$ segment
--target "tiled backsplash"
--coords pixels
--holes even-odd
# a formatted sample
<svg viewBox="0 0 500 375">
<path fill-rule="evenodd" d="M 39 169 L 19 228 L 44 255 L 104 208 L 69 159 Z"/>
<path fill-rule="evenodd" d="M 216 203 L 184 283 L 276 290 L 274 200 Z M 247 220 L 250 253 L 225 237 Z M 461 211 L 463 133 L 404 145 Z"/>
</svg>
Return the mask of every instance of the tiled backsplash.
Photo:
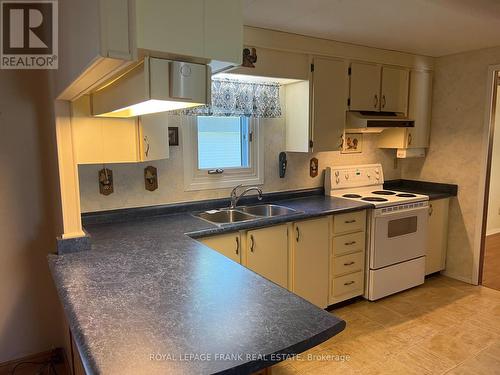
<svg viewBox="0 0 500 375">
<path fill-rule="evenodd" d="M 170 146 L 170 159 L 147 163 L 125 164 L 108 164 L 107 168 L 113 169 L 114 185 L 114 193 L 108 196 L 99 195 L 97 176 L 103 165 L 83 165 L 79 167 L 80 188 L 82 212 L 90 212 L 129 207 L 137 207 L 214 198 L 224 197 L 228 196 L 231 189 L 222 189 L 191 191 L 184 191 L 182 151 L 182 136 L 180 146 Z M 394 168 L 395 151 L 378 149 L 376 145 L 377 135 L 364 135 L 363 152 L 358 154 L 341 154 L 337 152 L 327 152 L 314 154 L 294 153 L 287 153 L 288 163 L 286 178 L 280 179 L 278 173 L 278 153 L 284 149 L 284 118 L 261 120 L 261 129 L 264 133 L 265 151 L 265 167 L 263 191 L 270 192 L 323 186 L 323 173 L 312 179 L 309 175 L 309 160 L 313 157 L 318 158 L 320 171 L 329 165 L 349 165 L 382 162 L 386 179 L 400 178 L 400 168 Z M 158 169 L 159 181 L 159 188 L 153 192 L 144 189 L 143 170 L 147 165 L 153 165 Z M 179 117 L 172 116 L 170 120 L 170 126 L 179 126 Z M 183 132 L 181 126 L 178 131 Z"/>
</svg>

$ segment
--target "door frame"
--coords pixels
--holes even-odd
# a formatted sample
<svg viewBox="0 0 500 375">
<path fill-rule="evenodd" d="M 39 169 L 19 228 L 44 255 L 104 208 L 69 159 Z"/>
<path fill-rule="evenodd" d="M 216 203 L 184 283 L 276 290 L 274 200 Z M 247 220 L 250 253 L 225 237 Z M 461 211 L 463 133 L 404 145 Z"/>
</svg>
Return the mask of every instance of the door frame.
<svg viewBox="0 0 500 375">
<path fill-rule="evenodd" d="M 477 285 L 482 283 L 482 276 L 485 246 L 488 207 L 491 163 L 492 154 L 493 138 L 495 129 L 495 114 L 498 91 L 500 69 L 500 64 L 488 66 L 487 87 L 487 105 L 485 106 L 483 134 L 483 144 L 487 145 L 483 152 L 481 164 L 481 171 L 480 176 L 486 176 L 480 179 L 478 191 L 478 213 L 476 217 L 475 235 L 474 244 L 472 282 Z"/>
</svg>

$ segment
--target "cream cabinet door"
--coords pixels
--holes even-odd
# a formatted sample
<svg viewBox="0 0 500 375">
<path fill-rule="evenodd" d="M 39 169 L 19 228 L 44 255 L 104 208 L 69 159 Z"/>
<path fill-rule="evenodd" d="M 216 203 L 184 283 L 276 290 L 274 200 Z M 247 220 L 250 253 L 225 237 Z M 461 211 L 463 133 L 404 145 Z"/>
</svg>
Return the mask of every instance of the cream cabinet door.
<svg viewBox="0 0 500 375">
<path fill-rule="evenodd" d="M 381 68 L 380 65 L 357 62 L 352 62 L 350 68 L 350 100 L 349 109 L 353 111 L 380 111 Z"/>
<path fill-rule="evenodd" d="M 212 236 L 201 239 L 200 242 L 224 255 L 234 261 L 240 264 L 241 258 L 241 248 L 240 233 L 230 233 L 227 234 Z"/>
<path fill-rule="evenodd" d="M 442 199 L 434 200 L 429 202 L 428 239 L 426 257 L 426 275 L 443 270 L 445 269 L 446 253 L 447 249 L 448 227 L 449 197 Z"/>
<path fill-rule="evenodd" d="M 432 87 L 432 71 L 411 71 L 410 76 L 409 107 L 409 118 L 415 120 L 415 125 L 413 129 L 411 129 L 412 135 L 412 141 L 408 148 L 424 148 L 429 146 L 429 140 L 431 117 Z"/>
<path fill-rule="evenodd" d="M 331 151 L 338 151 L 341 149 L 343 132 L 345 127 L 345 113 L 347 109 L 348 85 L 348 64 L 342 60 L 328 59 L 315 57 L 313 60 L 314 68 L 312 73 L 313 81 L 312 88 L 313 92 L 312 97 L 312 122 L 311 147 L 314 152 Z"/>
<path fill-rule="evenodd" d="M 287 225 L 276 226 L 248 231 L 246 241 L 247 241 L 246 256 L 246 267 L 266 278 L 285 288 L 288 286 L 288 246 Z"/>
<path fill-rule="evenodd" d="M 329 223 L 332 217 L 323 217 L 323 218 L 298 222 L 293 224 L 292 266 L 292 291 L 312 303 L 324 309 L 328 305 L 329 267 Z"/>
<path fill-rule="evenodd" d="M 168 112 L 163 112 L 142 116 L 140 118 L 140 135 L 139 133 L 140 141 L 140 160 L 145 161 L 165 159 L 169 158 L 168 116 Z"/>
<path fill-rule="evenodd" d="M 384 66 L 382 69 L 382 84 L 380 104 L 380 110 L 386 112 L 397 112 L 406 114 L 408 110 L 408 101 L 409 79 L 409 70 L 401 68 Z"/>
</svg>

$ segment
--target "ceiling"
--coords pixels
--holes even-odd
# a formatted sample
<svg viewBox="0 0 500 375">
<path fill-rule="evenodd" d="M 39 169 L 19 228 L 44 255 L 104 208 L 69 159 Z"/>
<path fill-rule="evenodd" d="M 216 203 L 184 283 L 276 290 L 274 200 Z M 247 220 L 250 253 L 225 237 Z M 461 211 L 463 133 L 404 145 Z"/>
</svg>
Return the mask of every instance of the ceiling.
<svg viewBox="0 0 500 375">
<path fill-rule="evenodd" d="M 244 0 L 244 20 L 246 25 L 278 30 L 367 46 L 407 52 L 437 57 L 477 49 L 500 45 L 500 0 Z"/>
</svg>

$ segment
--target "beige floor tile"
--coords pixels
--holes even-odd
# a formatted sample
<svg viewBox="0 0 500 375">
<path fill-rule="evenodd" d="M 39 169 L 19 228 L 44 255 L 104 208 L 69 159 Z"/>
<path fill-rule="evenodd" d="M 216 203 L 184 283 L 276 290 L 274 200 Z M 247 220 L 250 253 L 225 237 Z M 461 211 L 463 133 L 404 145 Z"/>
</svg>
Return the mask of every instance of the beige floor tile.
<svg viewBox="0 0 500 375">
<path fill-rule="evenodd" d="M 397 359 L 415 368 L 422 368 L 424 373 L 437 374 L 442 374 L 454 367 L 455 363 L 451 361 L 438 357 L 433 354 L 428 352 L 417 346 L 413 346 L 408 349 L 401 352 L 397 354 Z"/>
<path fill-rule="evenodd" d="M 358 309 L 357 308 L 357 313 L 381 325 L 386 326 L 396 322 L 400 321 L 403 316 L 399 313 L 393 311 L 375 302 L 370 304 L 364 305 Z"/>
<path fill-rule="evenodd" d="M 286 361 L 273 366 L 272 367 L 272 375 L 299 375 L 300 373 L 299 371 L 295 369 L 290 361 Z"/>
<path fill-rule="evenodd" d="M 498 359 L 500 359 L 500 339 L 496 340 L 489 346 L 484 350 L 487 353 Z"/>
<path fill-rule="evenodd" d="M 467 360 L 446 374 L 455 375 L 498 375 L 500 372 L 500 359 L 494 357 L 488 354 L 483 351 L 474 357 Z"/>
<path fill-rule="evenodd" d="M 397 357 L 392 357 L 381 363 L 377 363 L 372 366 L 362 369 L 357 373 L 367 375 L 421 375 L 432 374 L 424 369 L 418 366 L 414 366 L 413 363 L 406 362 L 400 361 Z"/>
</svg>

